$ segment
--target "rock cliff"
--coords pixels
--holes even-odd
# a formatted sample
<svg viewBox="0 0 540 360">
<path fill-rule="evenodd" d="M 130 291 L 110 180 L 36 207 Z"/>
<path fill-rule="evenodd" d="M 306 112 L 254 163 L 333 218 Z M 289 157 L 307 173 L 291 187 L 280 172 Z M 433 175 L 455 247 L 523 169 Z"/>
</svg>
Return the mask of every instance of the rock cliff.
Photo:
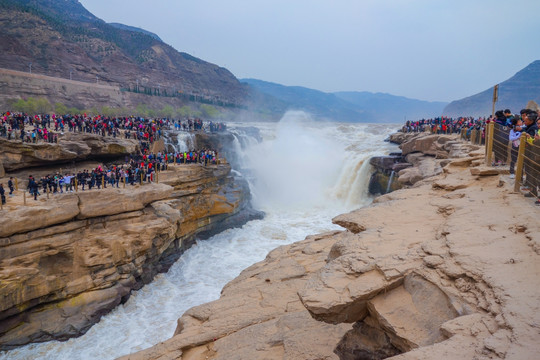
<svg viewBox="0 0 540 360">
<path fill-rule="evenodd" d="M 72 193 L 58 194 L 48 200 L 44 197 L 25 206 L 14 204 L 0 210 L 2 220 L 0 231 L 0 349 L 7 349 L 28 343 L 56 339 L 65 339 L 82 334 L 104 314 L 128 298 L 132 289 L 137 289 L 151 281 L 156 273 L 166 271 L 185 249 L 192 244 L 196 235 L 208 235 L 226 225 L 230 226 L 260 215 L 250 210 L 248 185 L 230 175 L 230 165 L 212 166 L 187 165 L 173 166 L 159 174 L 159 184 L 140 185 Z"/>
<path fill-rule="evenodd" d="M 127 155 L 139 152 L 139 141 L 131 139 L 114 138 L 109 136 L 104 137 L 95 134 L 81 133 L 66 133 L 60 136 L 58 143 L 28 143 L 0 138 L 0 148 L 3 150 L 0 153 L 0 163 L 7 172 L 31 167 L 53 165 L 90 159 L 109 159 L 122 158 Z"/>
<path fill-rule="evenodd" d="M 377 198 L 372 205 L 337 217 L 333 221 L 346 230 L 309 236 L 303 241 L 275 249 L 262 261 L 249 267 L 222 289 L 221 299 L 189 309 L 178 321 L 176 332 L 172 338 L 144 351 L 127 356 L 122 359 L 343 359 L 530 359 L 536 358 L 540 350 L 538 298 L 540 285 L 537 268 L 540 251 L 540 226 L 537 219 L 538 211 L 530 201 L 513 192 L 505 175 L 484 176 L 474 162 L 478 151 L 464 146 L 459 154 L 455 144 L 449 147 L 440 172 L 418 182 L 412 187 L 396 191 Z M 458 159 L 449 158 L 451 151 Z"/>
</svg>

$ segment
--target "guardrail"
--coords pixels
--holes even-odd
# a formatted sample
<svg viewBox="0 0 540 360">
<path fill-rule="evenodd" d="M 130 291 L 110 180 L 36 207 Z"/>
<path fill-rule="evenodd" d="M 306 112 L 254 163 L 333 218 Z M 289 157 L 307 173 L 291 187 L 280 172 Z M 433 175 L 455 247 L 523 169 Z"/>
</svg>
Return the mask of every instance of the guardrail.
<svg viewBox="0 0 540 360">
<path fill-rule="evenodd" d="M 523 191 L 538 197 L 540 192 L 540 140 L 527 141 L 526 136 L 522 134 L 519 141 L 519 147 L 513 146 L 509 138 L 511 128 L 492 122 L 486 125 L 486 144 L 485 148 L 486 152 L 486 165 L 491 166 L 508 166 L 510 174 L 513 174 L 515 165 L 515 180 L 514 189 L 516 192 Z"/>
</svg>

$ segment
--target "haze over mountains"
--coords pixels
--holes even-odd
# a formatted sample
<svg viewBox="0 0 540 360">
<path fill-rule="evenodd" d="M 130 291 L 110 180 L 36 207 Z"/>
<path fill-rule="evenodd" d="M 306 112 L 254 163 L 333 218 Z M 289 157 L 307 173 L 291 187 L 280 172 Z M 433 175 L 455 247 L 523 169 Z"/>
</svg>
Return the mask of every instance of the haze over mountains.
<svg viewBox="0 0 540 360">
<path fill-rule="evenodd" d="M 307 111 L 317 118 L 328 119 L 346 122 L 400 122 L 406 119 L 429 118 L 439 116 L 447 103 L 443 102 L 429 102 L 381 93 L 359 92 L 343 92 L 329 93 L 297 86 L 286 86 L 254 79 L 241 79 L 241 81 L 248 84 L 254 89 L 269 96 L 261 106 L 269 106 L 274 110 L 279 109 L 283 111 L 293 109 Z M 271 98 L 277 99 L 272 103 Z"/>
<path fill-rule="evenodd" d="M 423 101 L 384 93 L 356 92 L 341 92 L 329 93 L 298 86 L 287 86 L 255 79 L 244 79 L 240 81 L 227 69 L 176 50 L 162 41 L 158 35 L 136 27 L 114 23 L 106 23 L 89 12 L 76 0 L 0 0 L 0 68 L 15 70 L 61 78 L 109 85 L 130 91 L 144 89 L 133 96 L 124 92 L 112 103 L 97 94 L 90 101 L 100 100 L 99 106 L 122 106 L 131 107 L 138 102 L 161 108 L 166 104 L 178 107 L 185 105 L 186 99 L 169 98 L 171 94 L 190 94 L 190 101 L 203 101 L 218 106 L 229 104 L 251 112 L 254 117 L 267 120 L 278 120 L 286 110 L 306 110 L 316 119 L 350 122 L 399 122 L 439 116 L 478 116 L 491 114 L 492 89 L 451 103 Z M 535 61 L 510 79 L 501 83 L 497 108 L 509 108 L 516 112 L 530 100 L 540 101 L 540 61 Z M 6 107 L 5 98 L 15 99 L 30 96 L 44 96 L 54 102 L 54 95 L 28 85 L 27 89 L 13 89 L 6 78 L 2 78 L 3 85 L 0 106 Z M 84 93 L 76 96 L 81 104 Z M 69 99 L 69 92 L 61 100 Z M 75 103 L 67 106 L 79 106 Z"/>
</svg>

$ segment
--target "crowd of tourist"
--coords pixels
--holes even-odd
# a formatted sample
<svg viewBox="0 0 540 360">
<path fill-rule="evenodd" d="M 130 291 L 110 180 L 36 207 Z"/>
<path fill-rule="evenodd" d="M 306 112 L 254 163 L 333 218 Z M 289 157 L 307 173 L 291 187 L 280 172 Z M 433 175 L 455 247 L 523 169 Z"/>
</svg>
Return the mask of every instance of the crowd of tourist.
<svg viewBox="0 0 540 360">
<path fill-rule="evenodd" d="M 434 118 L 417 120 L 418 121 L 406 121 L 401 130 L 403 132 L 422 132 L 429 131 L 436 134 L 441 134 L 460 133 L 463 128 L 469 129 L 476 128 L 479 130 L 484 128 L 489 119 L 484 117 L 480 117 L 476 118 L 472 117 L 464 117 L 452 118 L 443 116 Z"/>
<path fill-rule="evenodd" d="M 214 132 L 227 130 L 225 124 L 212 122 L 205 123 L 199 118 L 188 118 L 183 120 L 164 118 L 145 118 L 132 116 L 126 117 L 110 117 L 102 115 L 90 116 L 86 114 L 66 115 L 51 115 L 47 114 L 31 116 L 23 113 L 5 112 L 0 118 L 0 136 L 12 140 L 18 140 L 29 143 L 35 143 L 43 141 L 51 143 L 58 142 L 58 137 L 67 132 L 73 132 L 88 133 L 115 137 L 123 135 L 127 139 L 135 139 L 151 143 L 159 139 L 163 131 L 173 128 L 177 130 L 190 131 L 207 131 Z"/>
<path fill-rule="evenodd" d="M 172 164 L 200 164 L 205 166 L 218 163 L 218 152 L 212 149 L 193 150 L 181 152 L 151 154 L 149 145 L 160 138 L 164 130 L 174 129 L 180 131 L 204 131 L 217 132 L 226 130 L 225 124 L 214 122 L 205 123 L 199 118 L 179 120 L 165 118 L 149 119 L 134 116 L 126 117 L 89 116 L 85 114 L 56 116 L 56 115 L 30 115 L 22 113 L 7 112 L 0 116 L 0 136 L 10 140 L 31 143 L 45 142 L 54 143 L 66 132 L 96 134 L 102 136 L 123 137 L 127 139 L 136 139 L 140 141 L 140 153 L 127 156 L 123 164 L 104 165 L 74 173 L 69 172 L 49 174 L 38 179 L 30 175 L 28 179 L 27 190 L 36 199 L 44 193 L 57 194 L 66 192 L 81 191 L 111 187 L 119 187 L 121 183 L 133 185 L 139 183 L 155 181 L 155 174 L 168 168 Z M 0 183 L 0 195 L 2 204 L 6 204 L 6 192 L 4 185 Z M 8 180 L 9 196 L 14 196 L 15 185 L 12 177 Z"/>
<path fill-rule="evenodd" d="M 510 178 L 515 179 L 515 168 L 518 156 L 520 140 L 521 136 L 526 136 L 526 141 L 533 146 L 535 140 L 540 140 L 540 110 L 522 109 L 519 114 L 513 114 L 510 109 L 496 111 L 494 115 L 487 117 L 459 117 L 455 118 L 445 117 L 439 117 L 428 119 L 423 119 L 416 121 L 407 121 L 403 126 L 401 132 L 423 132 L 428 131 L 432 133 L 441 134 L 461 133 L 465 130 L 465 137 L 470 138 L 472 130 L 476 130 L 480 134 L 481 140 L 485 139 L 485 133 L 486 125 L 492 122 L 495 124 L 493 152 L 495 156 L 493 166 L 506 166 L 506 162 L 508 155 L 508 147 L 511 146 L 510 151 L 510 162 L 509 166 Z M 540 187 L 540 169 L 536 166 L 530 166 L 524 170 L 526 180 L 523 189 L 527 190 L 532 187 Z M 540 206 L 540 199 L 535 203 Z M 540 143 L 536 143 L 538 149 Z"/>
<path fill-rule="evenodd" d="M 198 164 L 206 166 L 218 164 L 218 152 L 209 148 L 197 151 L 193 150 L 182 152 L 132 155 L 126 158 L 125 163 L 120 164 L 102 165 L 90 170 L 84 169 L 75 173 L 71 172 L 49 174 L 37 179 L 29 174 L 27 188 L 34 200 L 45 193 L 58 194 L 76 191 L 111 188 L 122 186 L 156 182 L 156 173 L 167 170 L 171 164 Z M 8 185 L 10 191 L 9 195 L 13 197 L 14 187 L 13 178 L 9 178 Z M 3 184 L 0 184 L 0 191 L 4 205 L 5 200 Z"/>
</svg>

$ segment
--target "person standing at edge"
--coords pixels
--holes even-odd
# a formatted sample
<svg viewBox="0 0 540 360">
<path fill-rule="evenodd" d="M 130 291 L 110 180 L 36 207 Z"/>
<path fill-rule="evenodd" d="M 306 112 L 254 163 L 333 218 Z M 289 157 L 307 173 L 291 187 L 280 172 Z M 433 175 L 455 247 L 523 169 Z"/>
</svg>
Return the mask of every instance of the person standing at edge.
<svg viewBox="0 0 540 360">
<path fill-rule="evenodd" d="M 525 132 L 527 137 L 527 139 L 531 145 L 539 129 L 537 124 L 536 122 L 538 115 L 535 111 L 529 110 L 524 118 L 524 122 L 526 126 Z"/>
<path fill-rule="evenodd" d="M 6 203 L 5 191 L 2 183 L 0 183 L 0 196 L 2 205 L 5 205 Z"/>
<path fill-rule="evenodd" d="M 38 190 L 38 185 L 33 177 L 30 174 L 29 179 L 28 188 L 31 195 L 33 194 L 34 196 L 34 200 L 37 200 Z"/>
<path fill-rule="evenodd" d="M 12 195 L 14 190 L 13 177 L 9 177 L 11 178 L 8 181 L 8 187 L 10 191 L 9 196 L 14 196 Z"/>
</svg>

